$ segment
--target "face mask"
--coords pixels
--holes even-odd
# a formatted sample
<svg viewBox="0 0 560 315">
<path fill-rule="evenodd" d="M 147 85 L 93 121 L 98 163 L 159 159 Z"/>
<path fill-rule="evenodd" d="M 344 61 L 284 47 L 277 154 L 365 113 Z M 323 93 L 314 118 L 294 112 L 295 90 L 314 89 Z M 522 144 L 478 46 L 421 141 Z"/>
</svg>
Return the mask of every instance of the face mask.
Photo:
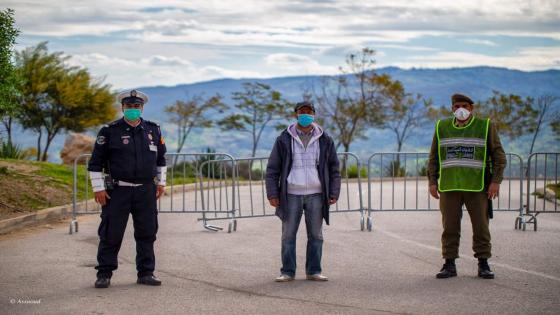
<svg viewBox="0 0 560 315">
<path fill-rule="evenodd" d="M 470 115 L 470 113 L 467 109 L 463 108 L 459 108 L 454 112 L 454 116 L 455 116 L 457 120 L 462 121 L 464 121 L 468 119 Z"/>
<path fill-rule="evenodd" d="M 305 114 L 302 114 L 298 115 L 298 124 L 303 127 L 306 127 L 312 124 L 314 120 L 314 116 L 313 115 Z"/>
<path fill-rule="evenodd" d="M 131 108 L 133 109 L 124 109 L 124 116 L 127 120 L 132 121 L 139 119 L 142 113 L 143 112 L 139 109 Z"/>
</svg>

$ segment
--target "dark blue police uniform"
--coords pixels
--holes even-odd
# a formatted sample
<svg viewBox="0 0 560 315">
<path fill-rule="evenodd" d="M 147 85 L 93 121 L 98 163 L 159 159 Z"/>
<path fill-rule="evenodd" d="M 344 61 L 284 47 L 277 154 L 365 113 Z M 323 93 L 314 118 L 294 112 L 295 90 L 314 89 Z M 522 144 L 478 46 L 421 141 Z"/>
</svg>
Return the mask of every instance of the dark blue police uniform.
<svg viewBox="0 0 560 315">
<path fill-rule="evenodd" d="M 99 132 L 88 167 L 89 172 L 103 172 L 110 175 L 113 183 L 113 189 L 107 188 L 107 192 L 110 197 L 102 208 L 101 221 L 98 232 L 100 240 L 97 257 L 98 261 L 98 276 L 110 278 L 118 266 L 117 256 L 121 245 L 130 212 L 133 219 L 137 254 L 136 261 L 138 277 L 142 277 L 152 275 L 155 267 L 154 244 L 158 228 L 156 194 L 156 183 L 157 167 L 161 167 L 166 165 L 165 155 L 166 147 L 158 124 L 142 119 L 139 125 L 132 127 L 122 118 L 103 127 Z"/>
</svg>

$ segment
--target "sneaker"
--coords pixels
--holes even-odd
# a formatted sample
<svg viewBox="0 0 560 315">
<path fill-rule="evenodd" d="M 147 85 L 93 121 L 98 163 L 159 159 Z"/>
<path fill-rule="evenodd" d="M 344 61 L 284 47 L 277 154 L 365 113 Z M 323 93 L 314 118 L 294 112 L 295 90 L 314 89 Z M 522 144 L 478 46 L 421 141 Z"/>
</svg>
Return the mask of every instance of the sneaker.
<svg viewBox="0 0 560 315">
<path fill-rule="evenodd" d="M 294 277 L 284 274 L 283 274 L 276 278 L 275 277 L 275 282 L 286 282 L 293 281 L 294 279 Z"/>
<path fill-rule="evenodd" d="M 307 275 L 307 280 L 316 281 L 328 281 L 328 277 L 321 274 L 315 274 L 313 275 Z"/>
</svg>

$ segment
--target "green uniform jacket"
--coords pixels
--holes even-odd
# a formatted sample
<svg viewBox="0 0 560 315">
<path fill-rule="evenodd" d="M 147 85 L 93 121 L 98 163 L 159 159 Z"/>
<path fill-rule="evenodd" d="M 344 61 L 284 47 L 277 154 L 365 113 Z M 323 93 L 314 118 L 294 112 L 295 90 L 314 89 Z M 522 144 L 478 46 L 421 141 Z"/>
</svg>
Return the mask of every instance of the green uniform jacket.
<svg viewBox="0 0 560 315">
<path fill-rule="evenodd" d="M 496 128 L 490 120 L 487 142 L 487 161 L 486 172 L 491 171 L 490 181 L 499 184 L 502 182 L 504 170 L 507 164 L 507 159 L 498 134 Z M 434 133 L 433 139 L 429 156 L 428 169 L 428 177 L 430 185 L 438 185 L 439 170 L 438 145 L 437 135 Z"/>
</svg>

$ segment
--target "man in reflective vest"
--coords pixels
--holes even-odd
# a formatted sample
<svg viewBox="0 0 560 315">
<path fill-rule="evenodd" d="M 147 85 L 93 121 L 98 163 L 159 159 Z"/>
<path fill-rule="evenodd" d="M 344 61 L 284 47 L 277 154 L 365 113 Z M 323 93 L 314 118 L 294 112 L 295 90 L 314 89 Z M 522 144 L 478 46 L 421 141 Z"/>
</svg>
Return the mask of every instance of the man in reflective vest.
<svg viewBox="0 0 560 315">
<path fill-rule="evenodd" d="M 476 117 L 473 113 L 473 101 L 467 96 L 455 93 L 452 97 L 452 109 L 454 116 L 437 122 L 435 133 L 430 152 L 428 173 L 430 194 L 435 198 L 440 200 L 440 210 L 442 214 L 443 231 L 442 236 L 442 254 L 445 261 L 443 267 L 435 277 L 440 278 L 448 278 L 457 276 L 455 261 L 459 256 L 459 249 L 462 209 L 464 204 L 471 219 L 473 234 L 473 250 L 478 261 L 478 276 L 485 279 L 494 279 L 494 274 L 489 267 L 488 260 L 491 256 L 491 238 L 489 227 L 488 201 L 497 197 L 507 160 L 495 127 L 489 119 Z"/>
</svg>

